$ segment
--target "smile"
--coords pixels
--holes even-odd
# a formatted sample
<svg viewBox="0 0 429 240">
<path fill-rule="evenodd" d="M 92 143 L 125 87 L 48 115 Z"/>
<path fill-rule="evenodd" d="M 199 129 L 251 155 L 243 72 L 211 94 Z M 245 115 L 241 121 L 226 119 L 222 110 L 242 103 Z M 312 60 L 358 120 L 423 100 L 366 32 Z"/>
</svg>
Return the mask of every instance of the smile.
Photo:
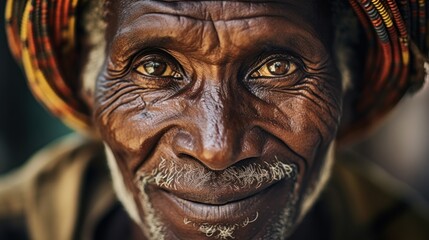
<svg viewBox="0 0 429 240">
<path fill-rule="evenodd" d="M 209 191 L 202 193 L 192 195 L 191 199 L 189 194 L 184 194 L 176 191 L 174 192 L 161 189 L 155 186 L 150 186 L 149 190 L 151 197 L 154 201 L 154 207 L 163 212 L 173 213 L 177 216 L 186 224 L 190 223 L 195 224 L 216 224 L 221 223 L 231 225 L 246 225 L 260 218 L 264 219 L 267 215 L 275 214 L 275 209 L 277 209 L 286 202 L 290 201 L 295 187 L 295 182 L 290 179 L 283 179 L 263 188 L 258 191 L 229 191 L 229 193 L 220 194 L 215 191 Z M 158 204 L 165 206 L 161 208 L 157 207 Z M 213 197 L 222 195 L 222 198 Z M 221 201 L 214 199 L 225 199 Z M 271 202 L 271 204 L 266 203 Z"/>
<path fill-rule="evenodd" d="M 211 197 L 204 197 L 198 200 L 195 197 L 190 200 L 179 196 L 170 192 L 165 191 L 161 191 L 161 195 L 168 201 L 171 202 L 171 206 L 172 210 L 185 215 L 187 220 L 195 222 L 238 222 L 249 217 L 255 217 L 256 213 L 265 211 L 270 207 L 266 205 L 267 200 L 278 195 L 280 191 L 284 190 L 285 184 L 282 182 L 277 182 L 259 192 L 244 193 L 240 194 L 245 197 L 238 198 L 235 192 L 229 196 L 222 196 L 226 199 L 227 198 L 231 200 L 227 202 L 206 201 Z M 215 193 L 210 194 L 215 196 Z"/>
<path fill-rule="evenodd" d="M 274 216 L 279 216 L 283 210 L 295 205 L 298 186 L 297 178 L 299 170 L 295 163 L 284 163 L 274 158 L 276 161 L 233 166 L 222 171 L 214 172 L 198 165 L 177 164 L 173 161 L 161 161 L 158 167 L 149 174 L 140 174 L 139 180 L 141 193 L 146 196 L 141 204 L 147 203 L 157 214 L 162 225 L 174 232 L 185 235 L 177 237 L 181 239 L 185 237 L 191 239 L 190 234 L 198 239 L 203 233 L 207 238 L 212 235 L 221 239 L 229 239 L 221 234 L 227 234 L 230 238 L 244 236 L 250 231 L 257 235 L 261 229 L 266 229 L 265 225 L 270 224 Z M 258 223 L 257 227 L 248 227 L 253 224 Z"/>
</svg>

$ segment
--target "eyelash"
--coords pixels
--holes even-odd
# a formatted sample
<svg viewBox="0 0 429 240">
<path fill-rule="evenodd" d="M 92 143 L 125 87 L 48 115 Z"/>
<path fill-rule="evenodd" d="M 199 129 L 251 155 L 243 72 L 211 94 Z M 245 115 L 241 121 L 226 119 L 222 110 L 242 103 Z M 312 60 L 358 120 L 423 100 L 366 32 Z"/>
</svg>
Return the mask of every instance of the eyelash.
<svg viewBox="0 0 429 240">
<path fill-rule="evenodd" d="M 298 83 L 305 79 L 307 75 L 306 66 L 300 57 L 293 54 L 283 53 L 276 53 L 272 54 L 265 54 L 258 58 L 258 59 L 247 72 L 243 79 L 243 82 L 247 89 L 254 94 L 259 94 L 260 91 L 286 91 L 290 90 Z M 287 61 L 295 65 L 296 69 L 290 73 L 285 75 L 269 77 L 252 77 L 253 73 L 261 68 L 265 65 L 273 61 L 278 61 Z"/>
<path fill-rule="evenodd" d="M 144 88 L 151 89 L 158 89 L 167 88 L 176 89 L 180 83 L 185 83 L 182 81 L 186 79 L 184 72 L 178 63 L 169 54 L 162 50 L 155 51 L 145 51 L 141 52 L 134 57 L 130 66 L 129 70 L 129 74 L 131 74 L 131 80 L 138 81 L 138 84 Z M 149 61 L 155 61 L 164 62 L 170 66 L 173 71 L 181 74 L 182 78 L 163 77 L 149 76 L 139 73 L 137 70 L 140 66 Z"/>
<path fill-rule="evenodd" d="M 271 62 L 272 61 L 276 60 L 283 61 L 285 60 L 297 66 L 297 71 L 302 70 L 304 65 L 300 59 L 300 58 L 287 54 L 271 54 L 267 57 L 259 57 L 255 64 L 253 64 L 248 73 L 246 77 L 250 78 L 251 74 L 256 71 L 262 67 L 266 64 Z"/>
<path fill-rule="evenodd" d="M 179 82 L 186 79 L 186 75 L 177 61 L 167 53 L 162 50 L 157 51 L 145 52 L 140 53 L 134 57 L 130 66 L 130 71 L 133 75 L 137 75 L 138 79 L 144 80 L 139 82 L 149 88 L 175 87 Z M 259 82 L 263 85 L 269 84 L 269 82 L 276 83 L 288 78 L 293 79 L 293 82 L 299 81 L 305 73 L 305 66 L 300 58 L 290 54 L 264 54 L 268 57 L 259 57 L 255 64 L 253 65 L 244 77 L 243 80 L 248 83 L 255 83 Z M 269 63 L 274 60 L 287 61 L 296 66 L 296 69 L 288 75 L 276 77 L 252 77 L 251 75 L 256 71 L 263 67 L 264 65 Z M 170 77 L 163 77 L 149 76 L 139 73 L 136 69 L 147 61 L 159 61 L 164 62 L 170 66 L 172 70 L 182 75 L 181 79 Z"/>
<path fill-rule="evenodd" d="M 172 60 L 169 59 L 173 57 L 166 56 L 165 54 L 154 53 L 150 53 L 149 56 L 145 56 L 140 59 L 136 61 L 132 64 L 132 70 L 134 71 L 145 62 L 153 61 L 157 61 L 164 62 L 169 65 L 172 69 L 172 70 L 181 73 L 183 76 L 183 72 L 176 62 Z M 157 56 L 154 55 L 159 55 Z"/>
</svg>

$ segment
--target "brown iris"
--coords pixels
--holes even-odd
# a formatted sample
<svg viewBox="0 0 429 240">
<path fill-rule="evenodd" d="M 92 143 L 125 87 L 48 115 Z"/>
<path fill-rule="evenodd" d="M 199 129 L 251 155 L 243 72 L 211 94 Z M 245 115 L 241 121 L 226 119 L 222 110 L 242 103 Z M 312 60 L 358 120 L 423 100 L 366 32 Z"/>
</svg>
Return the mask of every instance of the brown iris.
<svg viewBox="0 0 429 240">
<path fill-rule="evenodd" d="M 289 62 L 283 61 L 274 61 L 269 63 L 268 62 L 267 66 L 270 73 L 274 75 L 282 75 L 286 74 L 289 70 L 290 66 Z"/>
<path fill-rule="evenodd" d="M 148 60 L 141 63 L 137 66 L 135 70 L 140 74 L 149 77 L 171 77 L 177 79 L 181 79 L 182 75 L 176 71 L 175 72 L 175 67 L 170 65 L 168 62 L 152 60 Z"/>
<path fill-rule="evenodd" d="M 251 74 L 251 77 L 255 78 L 262 77 L 272 78 L 286 76 L 292 74 L 297 68 L 297 67 L 293 62 L 286 60 L 273 60 L 264 64 Z"/>
<path fill-rule="evenodd" d="M 143 65 L 145 72 L 149 75 L 158 76 L 162 76 L 164 73 L 167 67 L 167 64 L 163 62 L 149 61 L 143 64 Z"/>
</svg>

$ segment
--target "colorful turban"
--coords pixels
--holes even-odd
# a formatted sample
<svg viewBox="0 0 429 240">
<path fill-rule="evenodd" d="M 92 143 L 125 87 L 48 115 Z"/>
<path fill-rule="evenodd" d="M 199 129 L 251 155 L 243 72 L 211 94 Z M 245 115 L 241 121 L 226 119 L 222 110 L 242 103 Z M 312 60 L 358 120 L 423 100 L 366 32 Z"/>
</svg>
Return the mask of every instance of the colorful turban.
<svg viewBox="0 0 429 240">
<path fill-rule="evenodd" d="M 363 77 L 353 84 L 353 96 L 350 101 L 349 120 L 345 121 L 339 132 L 339 139 L 349 139 L 369 128 L 393 108 L 406 92 L 418 89 L 423 83 L 425 75 L 424 65 L 426 61 L 428 37 L 427 31 L 429 14 L 427 0 L 347 0 L 343 0 L 351 7 L 365 32 L 363 39 L 367 44 L 364 60 L 364 70 Z M 33 93 L 50 111 L 74 129 L 91 132 L 92 126 L 88 109 L 77 93 L 79 79 L 76 61 L 79 53 L 77 23 L 79 14 L 80 0 L 8 0 L 6 8 L 6 20 L 9 43 L 14 56 L 22 65 Z"/>
</svg>

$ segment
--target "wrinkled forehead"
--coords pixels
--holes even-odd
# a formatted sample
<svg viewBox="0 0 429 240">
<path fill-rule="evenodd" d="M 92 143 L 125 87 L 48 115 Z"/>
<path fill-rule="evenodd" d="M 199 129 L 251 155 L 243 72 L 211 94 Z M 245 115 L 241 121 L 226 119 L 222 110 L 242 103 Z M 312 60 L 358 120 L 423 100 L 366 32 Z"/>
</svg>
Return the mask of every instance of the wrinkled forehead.
<svg viewBox="0 0 429 240">
<path fill-rule="evenodd" d="M 258 16 L 272 16 L 281 15 L 286 10 L 290 10 L 287 12 L 294 12 L 304 17 L 315 17 L 314 14 L 320 13 L 327 4 L 328 0 L 268 0 L 213 0 L 209 1 L 187 0 L 182 1 L 158 0 L 118 0 L 116 6 L 126 11 L 122 13 L 130 13 L 126 10 L 134 10 L 140 12 L 140 14 L 155 13 L 174 13 L 180 15 L 192 16 L 199 19 L 216 20 L 234 19 L 234 18 Z M 308 15 L 309 12 L 313 14 Z"/>
<path fill-rule="evenodd" d="M 163 15 L 176 16 L 179 22 L 181 18 L 188 18 L 205 21 L 225 21 L 247 19 L 254 19 L 264 17 L 281 17 L 297 24 L 310 31 L 313 31 L 324 39 L 326 34 L 330 30 L 331 26 L 326 24 L 326 19 L 330 18 L 330 8 L 328 0 L 248 0 L 233 1 L 229 0 L 225 1 L 194 1 L 190 0 L 180 1 L 161 1 L 157 0 L 153 1 L 143 0 L 120 0 L 109 2 L 109 10 L 116 19 L 107 18 L 116 29 L 120 28 L 146 15 Z"/>
</svg>

